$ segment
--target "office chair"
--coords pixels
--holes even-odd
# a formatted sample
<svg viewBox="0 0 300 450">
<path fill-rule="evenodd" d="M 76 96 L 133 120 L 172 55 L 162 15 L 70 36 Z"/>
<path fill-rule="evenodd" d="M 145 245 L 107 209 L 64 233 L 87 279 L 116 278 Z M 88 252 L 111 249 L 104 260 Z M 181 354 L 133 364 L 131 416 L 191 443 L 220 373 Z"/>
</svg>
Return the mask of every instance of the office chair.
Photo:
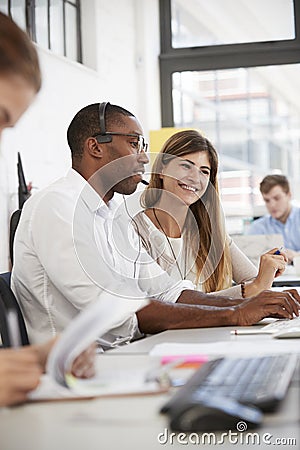
<svg viewBox="0 0 300 450">
<path fill-rule="evenodd" d="M 25 202 L 31 195 L 30 191 L 27 186 L 23 169 L 21 157 L 20 153 L 18 152 L 17 172 L 18 174 L 18 193 L 19 209 L 23 209 L 22 208 Z"/>
<path fill-rule="evenodd" d="M 2 344 L 3 347 L 10 347 L 10 339 L 8 331 L 6 315 L 6 309 L 4 306 L 4 305 L 0 299 L 0 332 Z M 1 348 L 1 344 L 0 346 Z"/>
<path fill-rule="evenodd" d="M 17 209 L 19 210 L 14 211 L 12 215 L 10 220 L 9 239 L 9 248 L 11 264 L 13 265 L 13 247 L 14 239 L 17 227 L 19 223 L 21 214 L 21 209 Z"/>
<path fill-rule="evenodd" d="M 3 347 L 10 347 L 11 345 L 8 329 L 7 322 L 7 313 L 10 309 L 15 310 L 17 314 L 22 345 L 29 345 L 29 341 L 26 327 L 24 319 L 21 310 L 17 301 L 12 291 L 4 279 L 0 276 L 0 331 L 2 342 Z"/>
<path fill-rule="evenodd" d="M 20 154 L 18 151 L 18 161 L 17 165 L 18 181 L 18 197 L 19 209 L 15 211 L 12 215 L 10 220 L 9 243 L 9 247 L 11 263 L 13 266 L 13 245 L 15 234 L 20 218 L 22 209 L 25 202 L 31 195 L 31 194 L 26 183 Z"/>
<path fill-rule="evenodd" d="M 5 280 L 5 281 L 10 288 L 11 278 L 11 272 L 3 272 L 5 273 L 0 273 L 0 277 Z"/>
</svg>

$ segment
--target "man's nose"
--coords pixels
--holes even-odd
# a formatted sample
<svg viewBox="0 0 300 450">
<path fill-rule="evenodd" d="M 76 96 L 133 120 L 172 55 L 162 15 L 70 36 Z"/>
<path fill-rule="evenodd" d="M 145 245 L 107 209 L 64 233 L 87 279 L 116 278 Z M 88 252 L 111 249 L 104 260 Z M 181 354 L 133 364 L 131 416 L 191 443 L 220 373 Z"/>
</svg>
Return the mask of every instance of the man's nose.
<svg viewBox="0 0 300 450">
<path fill-rule="evenodd" d="M 149 159 L 147 155 L 148 154 L 143 151 L 141 152 L 137 155 L 138 157 L 137 159 L 139 163 L 146 164 L 150 163 L 149 162 Z"/>
</svg>

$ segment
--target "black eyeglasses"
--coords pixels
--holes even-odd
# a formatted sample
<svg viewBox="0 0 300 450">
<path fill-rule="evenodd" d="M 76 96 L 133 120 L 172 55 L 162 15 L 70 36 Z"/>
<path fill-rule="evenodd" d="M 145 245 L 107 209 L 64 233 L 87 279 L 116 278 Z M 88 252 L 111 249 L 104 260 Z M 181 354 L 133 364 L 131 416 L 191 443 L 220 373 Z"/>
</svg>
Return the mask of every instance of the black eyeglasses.
<svg viewBox="0 0 300 450">
<path fill-rule="evenodd" d="M 136 144 L 135 148 L 137 153 L 146 152 L 147 152 L 148 148 L 148 143 L 146 143 L 145 138 L 141 135 L 137 134 L 114 132 L 105 132 L 105 133 L 93 135 L 94 139 L 95 137 L 100 144 L 101 142 L 101 137 L 106 136 L 114 136 L 114 135 L 118 136 L 122 136 L 133 137 L 137 139 L 137 141 L 132 143 L 132 144 Z"/>
</svg>

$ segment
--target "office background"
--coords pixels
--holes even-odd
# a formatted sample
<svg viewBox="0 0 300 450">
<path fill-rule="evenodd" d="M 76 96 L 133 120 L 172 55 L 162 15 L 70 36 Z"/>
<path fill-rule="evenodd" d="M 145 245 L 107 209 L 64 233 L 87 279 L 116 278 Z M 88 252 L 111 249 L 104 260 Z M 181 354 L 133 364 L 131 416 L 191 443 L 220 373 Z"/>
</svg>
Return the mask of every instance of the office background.
<svg viewBox="0 0 300 450">
<path fill-rule="evenodd" d="M 35 102 L 13 130 L 6 130 L 2 137 L 0 159 L 0 271 L 8 269 L 8 226 L 10 213 L 17 207 L 17 152 L 21 153 L 26 179 L 33 184 L 33 193 L 65 173 L 70 164 L 70 156 L 66 140 L 66 128 L 76 112 L 86 104 L 101 101 L 110 101 L 123 106 L 135 113 L 142 123 L 146 135 L 162 126 L 191 127 L 200 128 L 215 145 L 220 155 L 220 182 L 223 203 L 231 232 L 242 232 L 247 219 L 264 212 L 257 184 L 267 173 L 285 173 L 291 181 L 294 200 L 300 202 L 299 176 L 300 172 L 300 107 L 299 90 L 300 68 L 300 9 L 297 0 L 160 0 L 38 0 L 34 2 L 0 0 L 0 10 L 10 14 L 36 40 L 43 76 L 43 86 Z"/>
</svg>

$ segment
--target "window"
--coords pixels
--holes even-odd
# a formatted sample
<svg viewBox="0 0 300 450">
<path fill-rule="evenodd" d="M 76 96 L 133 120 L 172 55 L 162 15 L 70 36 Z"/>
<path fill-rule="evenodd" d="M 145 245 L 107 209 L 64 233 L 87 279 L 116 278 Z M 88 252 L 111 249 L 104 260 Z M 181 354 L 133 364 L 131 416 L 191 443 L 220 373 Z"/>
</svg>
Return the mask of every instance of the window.
<svg viewBox="0 0 300 450">
<path fill-rule="evenodd" d="M 20 27 L 27 31 L 33 40 L 39 45 L 50 50 L 59 55 L 61 55 L 78 62 L 82 62 L 81 39 L 80 14 L 80 0 L 0 0 L 0 10 L 9 15 L 17 22 Z"/>
<path fill-rule="evenodd" d="M 263 203 L 257 185 L 264 175 L 277 171 L 288 175 L 295 192 L 299 189 L 300 165 L 300 102 L 297 86 L 300 75 L 300 2 L 289 0 L 238 0 L 212 0 L 208 2 L 204 0 L 160 0 L 161 34 L 161 50 L 160 61 L 161 83 L 162 126 L 191 127 L 201 129 L 217 148 L 220 158 L 220 185 L 224 209 L 227 215 L 255 215 L 255 206 Z"/>
<path fill-rule="evenodd" d="M 171 16 L 172 44 L 174 48 L 231 44 L 255 42 L 261 42 L 295 39 L 295 30 L 293 0 L 254 0 L 248 1 L 238 0 L 171 0 Z"/>
</svg>

